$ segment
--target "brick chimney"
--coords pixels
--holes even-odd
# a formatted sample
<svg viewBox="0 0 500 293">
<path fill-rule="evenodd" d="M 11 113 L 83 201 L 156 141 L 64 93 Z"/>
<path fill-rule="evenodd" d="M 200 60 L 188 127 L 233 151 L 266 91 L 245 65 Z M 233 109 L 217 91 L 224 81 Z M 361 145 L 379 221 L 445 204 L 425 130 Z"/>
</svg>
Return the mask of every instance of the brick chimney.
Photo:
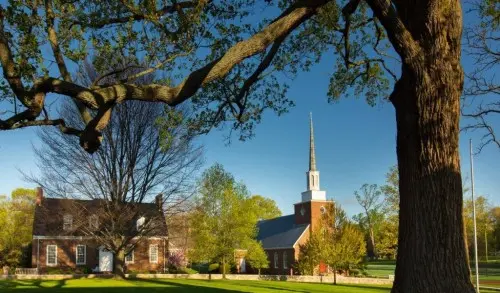
<svg viewBox="0 0 500 293">
<path fill-rule="evenodd" d="M 158 209 L 162 211 L 163 209 L 163 197 L 162 193 L 160 193 L 155 197 L 155 201 L 157 208 L 158 206 Z"/>
<path fill-rule="evenodd" d="M 42 204 L 42 202 L 44 198 L 43 191 L 42 187 L 37 187 L 36 190 L 37 190 L 36 195 L 36 202 L 35 202 L 37 206 L 41 206 Z"/>
</svg>

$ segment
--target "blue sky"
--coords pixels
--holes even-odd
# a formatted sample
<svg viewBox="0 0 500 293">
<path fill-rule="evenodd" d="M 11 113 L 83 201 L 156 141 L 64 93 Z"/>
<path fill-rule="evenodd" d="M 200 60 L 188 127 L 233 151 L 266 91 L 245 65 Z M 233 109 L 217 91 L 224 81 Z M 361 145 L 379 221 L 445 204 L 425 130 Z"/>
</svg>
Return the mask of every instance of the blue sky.
<svg viewBox="0 0 500 293">
<path fill-rule="evenodd" d="M 255 137 L 243 143 L 235 139 L 228 147 L 223 140 L 228 131 L 213 131 L 209 134 L 199 138 L 199 143 L 204 144 L 206 161 L 205 168 L 216 162 L 222 163 L 237 179 L 243 181 L 254 194 L 258 194 L 274 199 L 285 215 L 292 212 L 293 204 L 300 201 L 300 193 L 305 190 L 308 164 L 309 112 L 313 113 L 315 133 L 317 164 L 321 174 L 321 188 L 327 191 L 327 196 L 340 203 L 350 215 L 361 212 L 352 193 L 365 183 L 375 183 L 383 185 L 388 168 L 396 163 L 396 135 L 394 110 L 391 104 L 383 103 L 373 107 L 368 106 L 362 97 L 358 99 L 344 99 L 335 104 L 328 104 L 326 96 L 328 83 L 333 65 L 333 58 L 327 56 L 309 72 L 301 73 L 292 83 L 288 95 L 297 103 L 286 116 L 278 117 L 269 112 L 265 114 L 263 121 L 257 128 Z M 0 194 L 9 194 L 15 187 L 34 187 L 24 181 L 18 169 L 30 173 L 38 173 L 31 146 L 40 144 L 33 128 L 11 131 L 0 131 Z M 493 204 L 500 205 L 500 169 L 496 167 L 500 156 L 499 149 L 490 145 L 479 155 L 475 157 L 475 178 L 476 194 L 487 195 Z M 469 172 L 468 141 L 471 137 L 475 143 L 479 143 L 480 133 L 461 134 L 460 141 L 461 162 L 464 178 Z M 466 70 L 472 62 L 465 57 L 463 63 Z M 500 130 L 500 122 L 497 120 L 493 127 Z"/>
</svg>

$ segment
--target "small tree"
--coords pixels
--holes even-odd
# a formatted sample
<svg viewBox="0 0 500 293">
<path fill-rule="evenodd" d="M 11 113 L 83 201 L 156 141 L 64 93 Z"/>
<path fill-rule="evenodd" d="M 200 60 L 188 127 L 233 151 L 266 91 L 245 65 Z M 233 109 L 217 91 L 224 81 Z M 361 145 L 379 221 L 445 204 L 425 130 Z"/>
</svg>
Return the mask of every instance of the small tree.
<svg viewBox="0 0 500 293">
<path fill-rule="evenodd" d="M 338 205 L 327 208 L 326 213 L 321 217 L 320 226 L 317 233 L 319 254 L 322 259 L 333 268 L 334 278 L 334 284 L 336 284 L 336 276 L 338 268 L 343 268 L 348 272 L 354 267 L 360 264 L 366 252 L 366 247 L 363 233 L 354 225 L 348 220 L 344 210 Z"/>
<path fill-rule="evenodd" d="M 226 266 L 233 258 L 235 249 L 248 249 L 254 246 L 257 233 L 256 225 L 258 220 L 270 214 L 268 206 L 275 211 L 275 204 L 267 205 L 263 209 L 254 203 L 261 200 L 250 196 L 246 186 L 240 183 L 236 183 L 233 176 L 224 170 L 223 165 L 216 164 L 203 173 L 200 188 L 200 193 L 196 201 L 196 206 L 190 221 L 191 233 L 194 244 L 194 249 L 190 251 L 190 259 L 197 261 L 216 261 L 221 263 L 223 276 L 225 279 L 226 271 Z"/>
<path fill-rule="evenodd" d="M 308 240 L 305 244 L 299 245 L 299 257 L 298 261 L 296 265 L 299 272 L 303 275 L 314 275 L 315 269 L 320 263 L 324 255 L 321 253 L 324 251 L 322 246 L 323 242 L 320 236 L 316 233 L 311 233 L 311 234 Z"/>
<path fill-rule="evenodd" d="M 382 203 L 380 202 L 380 198 L 381 192 L 376 184 L 363 184 L 360 189 L 360 193 L 357 191 L 354 192 L 356 199 L 360 205 L 363 209 L 364 215 L 360 217 L 366 224 L 368 235 L 370 251 L 370 256 L 377 258 L 375 234 L 377 227 L 381 221 L 380 221 L 383 217 L 380 212 L 381 212 Z"/>
<path fill-rule="evenodd" d="M 269 261 L 267 255 L 264 250 L 261 243 L 259 242 L 253 242 L 251 246 L 248 249 L 247 256 L 246 254 L 246 259 L 251 267 L 258 270 L 259 277 L 261 273 L 261 269 L 265 269 L 269 268 Z"/>
<path fill-rule="evenodd" d="M 27 257 L 23 257 L 27 253 L 26 249 L 31 242 L 32 236 L 33 219 L 35 198 L 36 191 L 32 189 L 18 188 L 12 191 L 10 198 L 0 196 L 0 266 L 5 265 L 16 267 L 20 265 L 29 265 L 26 263 Z"/>
</svg>

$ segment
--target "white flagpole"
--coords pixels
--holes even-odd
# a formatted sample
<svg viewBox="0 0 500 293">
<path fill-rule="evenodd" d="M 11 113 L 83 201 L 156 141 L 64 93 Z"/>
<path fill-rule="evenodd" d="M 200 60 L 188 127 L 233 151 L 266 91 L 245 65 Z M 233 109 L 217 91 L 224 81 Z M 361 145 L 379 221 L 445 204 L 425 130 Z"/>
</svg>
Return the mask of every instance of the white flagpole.
<svg viewBox="0 0 500 293">
<path fill-rule="evenodd" d="M 469 140 L 470 144 L 470 157 L 471 179 L 471 193 L 472 197 L 473 215 L 474 238 L 474 242 L 475 264 L 476 286 L 476 292 L 480 293 L 479 286 L 479 276 L 478 261 L 477 242 L 477 238 L 476 217 L 476 213 L 474 197 L 474 179 L 473 164 L 472 145 L 472 141 L 471 139 Z"/>
</svg>

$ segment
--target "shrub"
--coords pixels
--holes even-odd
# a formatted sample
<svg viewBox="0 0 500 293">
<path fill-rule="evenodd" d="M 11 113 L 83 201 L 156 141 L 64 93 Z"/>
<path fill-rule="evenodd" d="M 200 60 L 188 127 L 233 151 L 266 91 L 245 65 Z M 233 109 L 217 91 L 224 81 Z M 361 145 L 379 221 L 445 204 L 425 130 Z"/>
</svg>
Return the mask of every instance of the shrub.
<svg viewBox="0 0 500 293">
<path fill-rule="evenodd" d="M 213 273 L 213 272 L 218 270 L 220 266 L 218 263 L 212 263 L 214 264 L 210 264 L 208 267 L 208 272 Z"/>
<path fill-rule="evenodd" d="M 175 252 L 171 252 L 168 257 L 168 260 L 169 270 L 179 270 L 186 267 L 187 264 L 185 256 L 183 252 L 181 251 L 177 251 Z"/>
</svg>

